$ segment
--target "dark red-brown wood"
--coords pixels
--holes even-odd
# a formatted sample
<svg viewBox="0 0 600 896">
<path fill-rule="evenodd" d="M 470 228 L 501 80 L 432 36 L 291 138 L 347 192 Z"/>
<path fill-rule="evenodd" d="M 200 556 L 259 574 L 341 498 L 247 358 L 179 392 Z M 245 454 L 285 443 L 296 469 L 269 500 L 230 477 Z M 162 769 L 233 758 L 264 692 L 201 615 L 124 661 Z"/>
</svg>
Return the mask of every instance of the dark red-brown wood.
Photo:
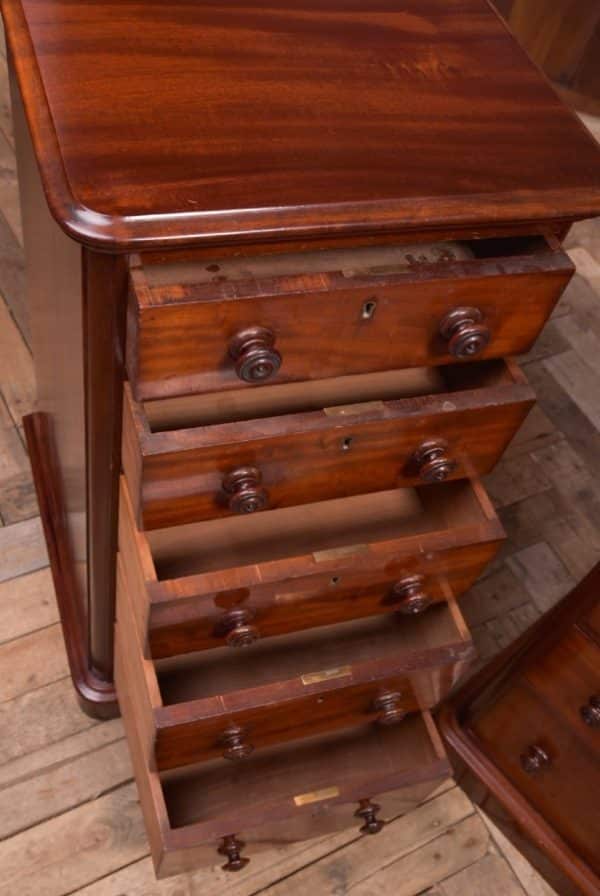
<svg viewBox="0 0 600 896">
<path fill-rule="evenodd" d="M 34 413 L 23 418 L 28 449 L 50 563 L 70 671 L 81 708 L 92 717 L 107 719 L 118 715 L 119 711 L 114 685 L 111 681 L 101 678 L 93 669 L 88 648 L 88 620 L 81 597 L 80 585 L 75 575 L 75 566 L 67 514 L 56 455 L 56 449 L 50 416 L 43 413 Z"/>
<path fill-rule="evenodd" d="M 581 111 L 596 115 L 600 112 L 600 7 L 595 0 L 494 0 L 494 4 L 506 18 L 511 29 L 528 52 L 533 60 L 537 62 L 552 81 L 560 96 L 570 105 Z"/>
<path fill-rule="evenodd" d="M 2 0 L 10 66 L 17 83 L 13 98 L 29 266 L 30 296 L 41 410 L 51 415 L 57 473 L 64 500 L 83 628 L 80 650 L 94 674 L 110 683 L 113 657 L 114 557 L 120 422 L 124 262 L 115 256 L 128 249 L 153 250 L 151 264 L 229 256 L 245 244 L 251 252 L 349 247 L 420 239 L 563 233 L 571 220 L 600 211 L 598 151 L 572 116 L 564 109 L 483 0 L 412 0 L 402 11 L 390 0 L 375 5 L 307 2 L 273 8 L 245 0 L 240 4 L 105 2 L 98 0 Z M 43 191 L 58 225 L 52 229 Z M 80 251 L 79 242 L 109 252 Z M 61 237 L 58 224 L 77 242 Z"/>
<path fill-rule="evenodd" d="M 112 681 L 114 674 L 115 558 L 117 547 L 118 513 L 118 485 L 121 463 L 122 393 L 125 314 L 123 298 L 127 274 L 126 260 L 121 256 L 104 254 L 85 249 L 83 255 L 83 331 L 85 367 L 84 379 L 85 391 L 86 506 L 87 512 L 89 646 L 91 664 L 106 681 Z M 61 325 L 68 329 L 70 323 L 65 319 Z"/>
<path fill-rule="evenodd" d="M 134 394 L 140 399 L 229 390 L 379 371 L 515 355 L 526 351 L 538 334 L 573 273 L 574 267 L 555 239 L 531 238 L 456 242 L 332 252 L 296 253 L 274 259 L 238 259 L 236 263 L 187 263 L 154 265 L 133 261 L 129 303 L 127 365 Z M 250 383 L 242 377 L 252 374 L 252 356 L 263 365 Z M 242 366 L 238 355 L 240 338 L 247 347 Z"/>
<path fill-rule="evenodd" d="M 595 896 L 600 890 L 600 869 L 598 847 L 600 832 L 596 794 L 600 785 L 600 762 L 598 756 L 598 730 L 588 726 L 580 711 L 600 686 L 600 645 L 588 625 L 597 615 L 600 590 L 600 568 L 599 564 L 567 598 L 451 698 L 440 714 L 441 731 L 456 757 L 459 776 L 469 791 L 561 894 Z"/>
<path fill-rule="evenodd" d="M 337 627 L 334 632 L 323 628 L 316 639 L 303 636 L 270 643 L 231 662 L 222 655 L 204 663 L 205 657 L 178 658 L 155 665 L 146 658 L 136 625 L 134 608 L 126 584 L 125 570 L 120 563 L 118 597 L 119 661 L 128 668 L 126 690 L 134 696 L 133 715 L 152 767 L 164 772 L 187 766 L 193 778 L 196 763 L 204 763 L 197 771 L 211 773 L 206 763 L 225 759 L 224 780 L 245 780 L 256 761 L 264 766 L 261 756 L 294 740 L 296 753 L 310 750 L 316 739 L 353 731 L 368 733 L 369 727 L 385 729 L 401 726 L 414 730 L 414 713 L 438 703 L 473 658 L 475 650 L 455 602 L 438 608 L 428 625 L 417 619 L 405 623 L 380 620 L 371 623 Z M 386 695 L 397 695 L 407 713 L 398 712 L 391 726 L 378 702 Z M 242 825 L 239 802 L 230 790 L 222 809 Z M 222 825 L 216 812 L 206 819 L 210 824 Z M 229 751 L 237 747 L 244 755 L 233 760 Z M 425 757 L 415 755 L 411 764 L 422 765 Z M 297 787 L 299 781 L 289 780 L 286 786 Z M 227 768 L 228 764 L 243 762 L 244 766 Z M 342 666 L 339 662 L 350 657 L 353 661 Z M 258 804 L 252 822 L 258 823 Z M 270 790 L 269 798 L 277 797 L 276 790 Z"/>
<path fill-rule="evenodd" d="M 360 565 L 366 557 L 358 555 L 344 567 L 340 564 L 332 571 L 270 586 L 234 589 L 179 602 L 176 598 L 180 584 L 176 581 L 149 590 L 149 598 L 154 593 L 156 600 L 150 607 L 149 638 L 152 653 L 156 658 L 229 644 L 234 647 L 240 644 L 240 628 L 226 622 L 233 613 L 241 614 L 247 636 L 244 643 L 251 643 L 261 638 L 396 610 L 401 611 L 403 600 L 394 588 L 416 570 L 421 568 L 427 603 L 419 612 L 427 612 L 428 606 L 446 600 L 448 588 L 458 596 L 470 587 L 497 552 L 501 541 L 490 541 L 486 543 L 431 553 L 424 559 L 408 554 L 403 560 L 391 561 L 387 570 L 374 568 L 371 563 L 361 572 Z"/>
<path fill-rule="evenodd" d="M 420 803 L 451 771 L 441 741 L 428 713 L 410 715 L 401 726 L 377 727 L 368 725 L 297 744 L 251 757 L 239 787 L 239 771 L 227 760 L 183 770 L 184 774 L 158 774 L 140 723 L 138 701 L 128 662 L 128 647 L 117 626 L 117 657 L 116 670 L 125 726 L 133 758 L 133 765 L 157 877 L 162 877 L 198 869 L 199 865 L 214 866 L 221 839 L 236 830 L 247 847 L 244 853 L 251 858 L 258 851 L 360 825 L 353 815 L 368 792 L 382 805 L 384 821 L 405 813 Z"/>
<path fill-rule="evenodd" d="M 77 239 L 106 248 L 267 239 L 455 226 L 479 227 L 495 222 L 566 220 L 600 212 L 599 151 L 535 69 L 486 0 L 388 0 L 366 5 L 360 0 L 312 0 L 268 6 L 254 0 L 208 4 L 184 0 L 110 3 L 102 0 L 3 0 L 2 9 L 50 205 L 63 227 Z"/>
<path fill-rule="evenodd" d="M 427 618 L 386 617 L 324 628 L 314 633 L 270 640 L 232 657 L 226 649 L 215 655 L 203 654 L 156 663 L 156 675 L 162 698 L 161 706 L 154 706 L 155 746 L 158 769 L 167 769 L 225 755 L 224 737 L 231 724 L 242 729 L 249 745 L 257 749 L 367 722 L 380 724 L 383 713 L 378 701 L 385 695 L 398 694 L 398 717 L 437 705 L 474 659 L 475 652 L 467 630 L 452 597 L 449 604 L 433 608 Z"/>
<path fill-rule="evenodd" d="M 119 546 L 129 594 L 134 605 L 140 639 L 149 641 L 152 656 L 159 658 L 230 645 L 230 649 L 267 637 L 405 609 L 404 583 L 418 575 L 429 603 L 445 602 L 452 593 L 458 596 L 471 585 L 499 548 L 504 532 L 480 483 L 452 483 L 422 490 L 421 498 L 413 495 L 407 516 L 401 491 L 385 493 L 374 503 L 368 496 L 266 514 L 254 522 L 242 518 L 147 533 L 137 531 L 126 487 L 122 490 Z M 418 608 L 427 616 L 428 602 Z"/>
<path fill-rule="evenodd" d="M 67 651 L 78 660 L 74 683 L 88 679 L 97 683 L 86 691 L 85 711 L 105 717 L 110 700 L 116 712 L 113 678 L 114 565 L 116 542 L 117 485 L 121 443 L 122 366 L 127 265 L 124 258 L 86 250 L 65 236 L 48 212 L 19 94 L 11 80 L 23 227 L 27 249 L 27 302 L 37 378 L 37 410 L 46 416 L 41 446 L 31 459 L 48 452 L 46 440 L 52 440 L 52 480 L 44 484 L 43 477 L 36 472 L 37 493 L 59 493 L 62 506 L 60 528 L 73 569 L 66 571 L 65 559 L 52 572 L 57 581 L 71 580 L 69 585 L 57 587 L 59 602 L 64 600 L 79 620 L 75 627 L 63 626 Z M 51 564 L 55 556 L 49 542 Z M 58 526 L 58 520 L 50 520 L 50 526 Z"/>
<path fill-rule="evenodd" d="M 426 391 L 394 400 L 393 385 L 390 400 L 352 403 L 330 396 L 333 406 L 259 417 L 206 425 L 200 408 L 193 425 L 153 432 L 144 406 L 135 402 L 127 385 L 125 394 L 123 468 L 141 527 L 151 529 L 228 516 L 252 513 L 350 496 L 485 474 L 491 470 L 522 423 L 534 402 L 534 394 L 516 364 L 469 365 L 457 373 L 450 369 L 431 395 Z M 355 395 L 362 389 L 357 378 Z"/>
</svg>

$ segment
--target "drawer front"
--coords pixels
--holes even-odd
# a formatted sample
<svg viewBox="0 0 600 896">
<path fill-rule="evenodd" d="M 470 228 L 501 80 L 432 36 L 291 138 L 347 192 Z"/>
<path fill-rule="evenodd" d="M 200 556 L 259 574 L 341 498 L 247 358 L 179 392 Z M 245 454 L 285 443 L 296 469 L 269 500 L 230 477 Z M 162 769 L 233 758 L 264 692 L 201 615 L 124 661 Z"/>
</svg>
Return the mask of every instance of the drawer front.
<svg viewBox="0 0 600 896">
<path fill-rule="evenodd" d="M 133 271 L 129 315 L 128 371 L 138 398 L 219 391 L 266 382 L 295 382 L 378 370 L 443 364 L 475 357 L 502 357 L 525 352 L 534 341 L 572 274 L 572 265 L 563 253 L 542 244 L 538 251 L 512 254 L 509 245 L 503 251 L 495 247 L 490 257 L 421 263 L 415 256 L 396 271 L 393 265 L 371 265 L 362 258 L 360 271 L 355 270 L 358 253 L 350 271 L 316 269 L 299 275 L 271 276 L 264 270 L 260 279 L 238 279 L 205 283 L 194 283 L 193 268 L 186 270 L 183 283 L 141 267 Z"/>
<path fill-rule="evenodd" d="M 299 743 L 310 738 L 369 724 L 375 727 L 401 726 L 415 712 L 434 708 L 449 691 L 471 663 L 474 656 L 472 651 L 469 660 L 444 661 L 406 674 L 380 676 L 375 665 L 367 674 L 359 665 L 339 666 L 308 673 L 298 678 L 274 683 L 269 687 L 236 691 L 216 697 L 174 703 L 155 709 L 155 760 L 159 772 L 222 758 L 234 762 L 241 762 L 272 747 L 294 741 Z M 344 687 L 344 680 L 360 682 Z M 394 666 L 387 658 L 382 667 Z M 368 681 L 359 681 L 366 674 Z"/>
<path fill-rule="evenodd" d="M 485 753 L 504 773 L 532 805 L 578 854 L 598 873 L 600 867 L 598 846 L 600 842 L 600 817 L 596 797 L 600 789 L 600 756 L 597 748 L 593 751 L 580 736 L 582 726 L 566 724 L 560 697 L 558 710 L 553 709 L 524 682 L 512 687 L 474 721 L 471 727 L 484 746 Z"/>
<path fill-rule="evenodd" d="M 403 558 L 382 557 L 383 567 L 360 569 L 360 556 L 348 554 L 347 565 L 326 573 L 270 584 L 263 584 L 179 600 L 153 602 L 150 608 L 148 639 L 152 655 L 155 659 L 237 643 L 236 631 L 245 632 L 247 640 L 269 637 L 389 612 L 395 609 L 408 613 L 425 612 L 431 604 L 447 600 L 449 593 L 459 596 L 472 585 L 499 549 L 500 540 L 435 552 L 425 552 Z"/>
<path fill-rule="evenodd" d="M 498 384 L 394 401 L 377 401 L 329 408 L 313 412 L 164 432 L 150 432 L 142 410 L 126 388 L 124 424 L 124 470 L 143 527 L 149 529 L 292 506 L 385 490 L 485 474 L 492 469 L 534 403 L 534 395 L 515 366 L 510 367 Z"/>
<path fill-rule="evenodd" d="M 161 878 L 206 866 L 229 864 L 232 858 L 223 853 L 224 839 L 234 833 L 247 845 L 242 856 L 251 861 L 262 850 L 342 830 L 364 828 L 370 817 L 355 814 L 369 797 L 374 804 L 374 821 L 385 822 L 411 810 L 452 773 L 438 734 L 428 713 L 410 715 L 401 725 L 363 729 L 321 741 L 291 747 L 263 759 L 256 753 L 242 765 L 227 760 L 174 773 L 157 773 L 147 740 L 130 660 L 130 643 L 117 623 L 115 675 L 120 704 L 156 874 Z"/>
<path fill-rule="evenodd" d="M 407 714 L 436 705 L 435 694 L 449 689 L 454 678 L 448 669 L 440 669 L 440 687 L 433 688 L 424 676 L 418 676 L 417 689 L 422 697 L 429 696 L 422 707 L 418 702 L 409 678 L 397 676 L 354 686 L 323 690 L 328 682 L 338 683 L 351 676 L 351 667 L 339 667 L 305 676 L 306 690 L 310 692 L 308 696 L 274 702 L 271 706 L 261 706 L 245 710 L 235 708 L 235 699 L 219 698 L 214 715 L 205 715 L 201 718 L 194 718 L 190 710 L 188 721 L 177 725 L 177 716 L 183 711 L 181 705 L 157 712 L 157 729 L 155 753 L 158 770 L 164 770 L 222 757 L 234 761 L 247 758 L 256 750 L 370 722 L 384 725 L 401 724 Z"/>
<path fill-rule="evenodd" d="M 582 630 L 586 632 L 596 643 L 600 645 L 600 601 L 598 601 L 580 620 L 578 624 Z"/>
<path fill-rule="evenodd" d="M 155 659 L 215 648 L 243 646 L 265 638 L 398 611 L 400 618 L 427 618 L 434 607 L 469 588 L 497 551 L 505 535 L 487 495 L 477 479 L 446 483 L 420 492 L 393 490 L 374 503 L 368 495 L 258 515 L 253 519 L 237 518 L 146 532 L 138 529 L 125 479 L 121 483 L 119 546 L 124 573 L 134 602 L 140 637 L 149 641 L 151 654 Z"/>
<path fill-rule="evenodd" d="M 600 646 L 574 628 L 549 651 L 525 668 L 524 677 L 529 684 L 561 719 L 561 724 L 587 742 L 590 750 L 600 751 Z"/>
<path fill-rule="evenodd" d="M 243 759 L 266 748 L 292 740 L 301 740 L 355 725 L 376 724 L 383 725 L 402 724 L 406 714 L 436 705 L 474 658 L 473 644 L 455 602 L 434 609 L 427 623 L 420 619 L 401 621 L 387 618 L 363 625 L 356 623 L 323 628 L 317 633 L 268 641 L 231 654 L 227 649 L 155 662 L 147 657 L 134 610 L 134 599 L 120 560 L 118 567 L 117 617 L 122 636 L 128 645 L 127 663 L 137 692 L 136 702 L 147 745 L 154 748 L 159 771 L 219 758 Z"/>
<path fill-rule="evenodd" d="M 356 814 L 365 803 L 357 795 L 356 785 L 349 793 L 334 785 L 295 794 L 278 807 L 276 821 L 267 818 L 258 823 L 247 817 L 239 824 L 235 844 L 242 844 L 240 857 L 249 864 L 241 869 L 242 876 L 246 867 L 250 876 L 265 851 L 281 851 L 284 847 L 346 831 L 358 837 L 369 836 L 365 817 Z M 169 833 L 162 844 L 161 857 L 155 860 L 156 877 L 165 878 L 185 872 L 197 872 L 199 868 L 213 869 L 215 865 L 225 870 L 235 870 L 229 861 L 223 844 L 233 842 L 210 832 L 194 836 L 196 828 L 191 828 L 194 822 L 190 821 L 189 826 L 184 826 L 174 835 Z M 424 765 L 421 773 L 428 776 L 425 780 L 400 786 L 396 783 L 390 784 L 394 789 L 375 794 L 369 802 L 376 809 L 374 834 L 394 820 L 416 809 L 439 789 L 452 774 L 450 767 L 441 760 L 435 767 Z M 196 792 L 192 793 L 188 803 L 183 789 L 171 789 L 167 786 L 165 790 L 168 807 L 180 807 L 193 819 L 196 814 Z M 220 831 L 227 820 L 216 818 L 214 827 Z"/>
</svg>

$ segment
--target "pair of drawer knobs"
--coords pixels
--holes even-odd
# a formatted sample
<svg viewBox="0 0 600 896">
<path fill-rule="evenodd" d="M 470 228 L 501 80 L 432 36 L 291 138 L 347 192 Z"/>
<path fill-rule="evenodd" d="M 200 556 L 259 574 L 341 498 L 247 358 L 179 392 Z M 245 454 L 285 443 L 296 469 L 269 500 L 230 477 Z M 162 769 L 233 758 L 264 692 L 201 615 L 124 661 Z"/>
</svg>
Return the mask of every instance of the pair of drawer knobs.
<svg viewBox="0 0 600 896">
<path fill-rule="evenodd" d="M 546 749 L 539 744 L 532 744 L 521 754 L 520 759 L 521 766 L 526 773 L 530 774 L 535 774 L 552 765 L 552 758 Z M 594 694 L 589 699 L 587 703 L 581 707 L 579 713 L 583 722 L 590 727 L 596 728 L 600 728 L 600 694 Z"/>
<path fill-rule="evenodd" d="M 266 327 L 256 326 L 242 330 L 234 336 L 229 345 L 229 353 L 235 364 L 236 373 L 239 379 L 250 384 L 258 384 L 273 378 L 278 372 L 282 363 L 282 356 L 275 346 L 275 334 Z M 466 360 L 476 357 L 486 348 L 490 340 L 490 330 L 483 322 L 483 315 L 480 309 L 472 307 L 459 307 L 446 314 L 439 325 L 439 334 L 447 344 L 449 354 L 460 360 Z"/>
<path fill-rule="evenodd" d="M 222 483 L 223 490 L 228 497 L 228 506 L 231 512 L 238 514 L 249 514 L 267 509 L 269 498 L 268 493 L 262 484 L 262 475 L 258 468 L 250 466 L 239 468 L 226 475 Z M 445 481 L 456 469 L 459 464 L 449 456 L 447 443 L 442 440 L 431 440 L 422 444 L 412 457 L 411 464 L 421 481 L 428 484 Z"/>
<path fill-rule="evenodd" d="M 391 726 L 399 723 L 407 716 L 407 710 L 403 707 L 402 695 L 398 692 L 386 692 L 376 697 L 371 706 L 371 713 L 377 713 L 377 723 L 384 726 Z M 236 724 L 231 724 L 220 737 L 219 743 L 224 747 L 223 758 L 233 761 L 238 761 L 248 758 L 254 751 L 254 746 L 246 740 L 246 733 L 243 728 Z"/>
<path fill-rule="evenodd" d="M 234 835 L 229 835 L 223 838 L 217 852 L 228 859 L 226 864 L 222 866 L 223 871 L 236 872 L 243 870 L 251 860 L 241 855 L 246 844 Z M 358 808 L 353 815 L 364 822 L 359 829 L 361 833 L 372 835 L 380 832 L 386 823 L 376 817 L 381 810 L 380 806 L 368 799 L 361 799 Z"/>
<path fill-rule="evenodd" d="M 430 606 L 432 599 L 425 587 L 425 578 L 421 573 L 405 577 L 394 584 L 384 602 L 390 605 L 393 610 L 405 615 L 415 615 L 421 613 Z M 227 612 L 218 623 L 215 629 L 216 637 L 223 637 L 228 646 L 239 648 L 250 646 L 260 638 L 260 631 L 253 623 L 254 611 L 247 607 L 238 607 Z"/>
</svg>

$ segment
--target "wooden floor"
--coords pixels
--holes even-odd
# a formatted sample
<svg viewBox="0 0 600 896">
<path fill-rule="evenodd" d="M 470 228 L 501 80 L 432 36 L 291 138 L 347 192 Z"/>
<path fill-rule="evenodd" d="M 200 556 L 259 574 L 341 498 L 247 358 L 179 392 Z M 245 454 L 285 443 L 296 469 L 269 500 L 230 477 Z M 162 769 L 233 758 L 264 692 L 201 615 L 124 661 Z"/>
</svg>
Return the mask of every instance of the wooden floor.
<svg viewBox="0 0 600 896">
<path fill-rule="evenodd" d="M 121 722 L 95 723 L 79 711 L 71 688 L 20 421 L 33 405 L 34 381 L 23 295 L 23 262 L 5 60 L 0 59 L 0 433 L 0 896 L 192 896 L 313 893 L 317 896 L 367 896 L 433 894 L 440 896 L 548 896 L 551 891 L 450 781 L 417 810 L 392 822 L 377 838 L 360 838 L 354 831 L 262 855 L 240 876 L 226 875 L 218 868 L 156 884 L 154 880 Z M 492 569 L 461 602 L 483 658 L 493 655 L 559 599 L 600 557 L 600 223 L 576 227 L 567 243 L 579 272 L 536 346 L 522 362 L 541 401 L 488 483 L 511 539 Z M 600 137 L 600 121 L 589 123 Z"/>
</svg>

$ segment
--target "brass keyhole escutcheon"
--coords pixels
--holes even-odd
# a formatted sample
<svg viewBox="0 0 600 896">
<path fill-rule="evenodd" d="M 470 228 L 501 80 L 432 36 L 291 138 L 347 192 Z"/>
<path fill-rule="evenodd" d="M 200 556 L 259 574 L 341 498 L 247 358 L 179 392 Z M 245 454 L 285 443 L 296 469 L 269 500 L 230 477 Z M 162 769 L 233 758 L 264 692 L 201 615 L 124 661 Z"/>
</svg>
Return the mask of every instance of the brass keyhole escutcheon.
<svg viewBox="0 0 600 896">
<path fill-rule="evenodd" d="M 377 308 L 377 300 L 374 298 L 370 298 L 363 303 L 361 311 L 361 320 L 372 320 L 375 315 Z"/>
</svg>

